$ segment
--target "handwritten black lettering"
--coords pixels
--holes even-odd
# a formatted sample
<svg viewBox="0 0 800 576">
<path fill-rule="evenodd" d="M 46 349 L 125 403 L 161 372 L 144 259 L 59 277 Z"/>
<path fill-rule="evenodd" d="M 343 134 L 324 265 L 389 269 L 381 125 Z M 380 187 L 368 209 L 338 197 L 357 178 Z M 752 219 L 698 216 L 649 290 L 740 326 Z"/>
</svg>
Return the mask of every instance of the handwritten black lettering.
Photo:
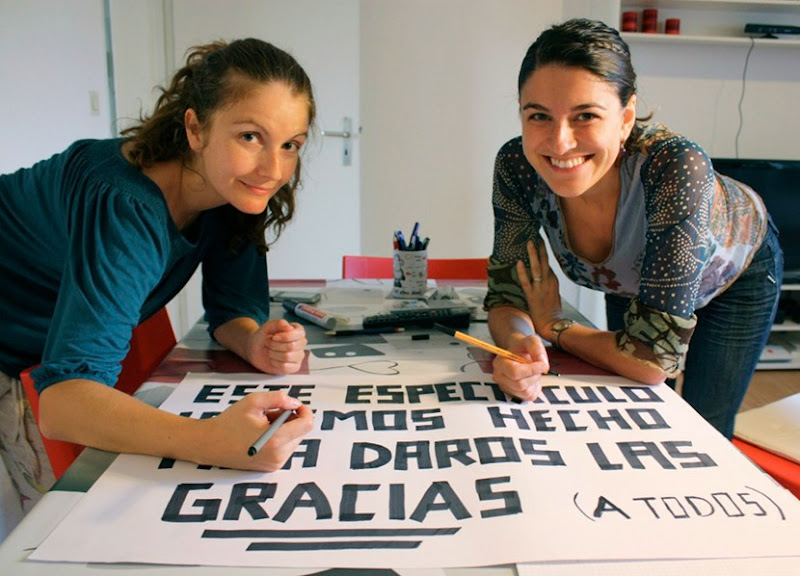
<svg viewBox="0 0 800 576">
<path fill-rule="evenodd" d="M 520 430 L 534 430 L 538 432 L 583 432 L 589 430 L 605 431 L 638 429 L 642 430 L 669 429 L 669 425 L 659 412 L 652 408 L 637 408 L 598 410 L 584 410 L 560 408 L 556 410 L 545 408 L 524 411 L 520 408 L 508 406 L 492 406 L 487 408 L 492 425 L 497 428 L 515 427 Z"/>
<path fill-rule="evenodd" d="M 522 507 L 519 495 L 516 491 L 495 492 L 493 489 L 495 485 L 510 482 L 510 476 L 480 479 L 475 481 L 476 491 L 480 501 L 486 501 L 501 500 L 504 505 L 500 508 L 481 510 L 480 514 L 482 518 L 496 517 L 522 513 Z"/>
<path fill-rule="evenodd" d="M 232 487 L 231 495 L 223 517 L 224 520 L 239 520 L 242 510 L 246 510 L 252 519 L 256 520 L 260 520 L 268 517 L 267 513 L 260 504 L 264 502 L 275 495 L 275 485 L 262 483 L 239 483 Z M 256 491 L 251 495 L 250 490 Z"/>
<path fill-rule="evenodd" d="M 348 386 L 345 392 L 345 403 L 350 404 L 420 404 L 426 401 L 444 403 L 460 401 L 483 402 L 505 401 L 509 400 L 495 382 L 448 382 L 429 384 L 408 385 L 404 386 L 398 385 L 354 385 Z"/>
<path fill-rule="evenodd" d="M 554 450 L 540 450 L 536 446 L 547 446 L 547 440 L 525 439 L 520 440 L 520 446 L 523 454 L 534 457 L 529 462 L 535 466 L 565 466 L 566 464 L 563 458 L 559 452 Z"/>
<path fill-rule="evenodd" d="M 377 431 L 403 431 L 411 429 L 419 431 L 443 429 L 445 425 L 439 407 L 430 409 L 402 410 L 362 410 L 343 412 L 332 410 L 326 410 L 322 412 L 321 430 L 326 431 L 342 427 L 342 423 L 349 422 L 348 427 L 360 431 L 371 429 Z"/>
<path fill-rule="evenodd" d="M 432 483 L 423 495 L 414 511 L 409 518 L 418 522 L 424 522 L 429 512 L 434 511 L 448 511 L 457 519 L 463 519 L 471 517 L 471 516 L 464 504 L 447 481 L 438 481 Z"/>
</svg>

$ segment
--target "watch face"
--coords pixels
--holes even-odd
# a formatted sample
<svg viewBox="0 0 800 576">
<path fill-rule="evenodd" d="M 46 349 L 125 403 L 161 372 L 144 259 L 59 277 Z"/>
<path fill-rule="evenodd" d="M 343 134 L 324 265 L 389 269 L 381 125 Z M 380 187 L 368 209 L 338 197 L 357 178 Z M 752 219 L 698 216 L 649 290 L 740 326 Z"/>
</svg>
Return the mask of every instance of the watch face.
<svg viewBox="0 0 800 576">
<path fill-rule="evenodd" d="M 565 319 L 559 321 L 554 324 L 552 330 L 555 332 L 561 332 L 569 327 L 574 324 L 574 321 L 569 319 Z"/>
</svg>

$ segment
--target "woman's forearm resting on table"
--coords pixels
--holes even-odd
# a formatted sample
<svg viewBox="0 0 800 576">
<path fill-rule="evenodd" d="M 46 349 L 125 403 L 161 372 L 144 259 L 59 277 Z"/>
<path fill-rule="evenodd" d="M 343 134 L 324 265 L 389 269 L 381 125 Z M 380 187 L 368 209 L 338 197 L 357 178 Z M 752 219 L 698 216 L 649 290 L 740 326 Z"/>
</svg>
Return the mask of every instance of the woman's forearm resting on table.
<svg viewBox="0 0 800 576">
<path fill-rule="evenodd" d="M 639 359 L 621 350 L 617 344 L 617 334 L 613 332 L 600 330 L 577 323 L 560 335 L 559 344 L 564 351 L 585 361 L 595 366 L 645 384 L 658 384 L 664 381 L 666 376 L 665 372 L 656 366 Z"/>
<path fill-rule="evenodd" d="M 524 311 L 512 306 L 495 306 L 488 311 L 488 326 L 493 339 L 496 344 L 502 348 L 510 349 L 515 343 L 536 333 L 529 315 Z"/>
<path fill-rule="evenodd" d="M 297 372 L 300 368 L 305 356 L 306 337 L 304 328 L 300 324 L 281 319 L 272 319 L 259 326 L 255 320 L 243 317 L 231 320 L 220 326 L 213 333 L 218 342 L 263 372 L 273 374 L 289 374 Z"/>
<path fill-rule="evenodd" d="M 194 460 L 190 439 L 199 434 L 197 422 L 157 409 L 111 387 L 91 380 L 73 379 L 51 385 L 40 394 L 40 427 L 44 436 L 116 452 L 127 452 L 180 458 Z"/>
<path fill-rule="evenodd" d="M 643 361 L 619 349 L 616 334 L 612 332 L 599 330 L 577 323 L 560 335 L 560 346 L 567 352 L 593 365 L 642 383 L 655 384 L 663 382 L 666 376 L 665 372 L 654 365 Z M 493 338 L 499 346 L 511 349 L 515 343 L 535 333 L 531 319 L 527 312 L 511 306 L 497 306 L 490 310 L 488 316 L 488 325 Z"/>
<path fill-rule="evenodd" d="M 140 454 L 177 459 L 201 464 L 248 470 L 272 471 L 280 468 L 312 426 L 312 415 L 308 407 L 280 392 L 260 392 L 250 394 L 215 417 L 203 420 L 179 416 L 153 407 L 113 388 L 93 381 L 76 379 L 64 381 L 50 386 L 42 392 L 40 400 L 40 427 L 44 436 L 115 452 Z M 296 416 L 283 425 L 264 449 L 253 458 L 246 451 L 268 426 L 268 413 L 274 418 L 283 410 L 295 410 Z"/>
<path fill-rule="evenodd" d="M 248 343 L 253 334 L 259 329 L 259 324 L 251 318 L 242 317 L 233 319 L 217 327 L 214 333 L 214 338 L 224 347 L 246 360 L 249 353 L 248 348 Z"/>
</svg>

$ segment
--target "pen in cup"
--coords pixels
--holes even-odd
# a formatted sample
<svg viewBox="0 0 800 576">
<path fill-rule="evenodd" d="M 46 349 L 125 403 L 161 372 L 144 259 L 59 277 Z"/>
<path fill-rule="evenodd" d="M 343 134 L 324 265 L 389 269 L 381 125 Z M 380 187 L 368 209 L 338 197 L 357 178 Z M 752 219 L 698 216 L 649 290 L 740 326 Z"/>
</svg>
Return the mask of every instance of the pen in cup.
<svg viewBox="0 0 800 576">
<path fill-rule="evenodd" d="M 286 421 L 293 412 L 293 410 L 285 410 L 276 418 L 248 450 L 248 455 L 253 456 L 258 453 L 269 440 L 277 431 L 282 424 L 286 422 Z"/>
<path fill-rule="evenodd" d="M 410 250 L 420 250 L 419 243 L 418 234 L 419 226 L 419 222 L 415 222 L 412 231 L 408 244 Z"/>
<path fill-rule="evenodd" d="M 419 236 L 419 222 L 415 222 L 411 234 L 407 241 L 405 238 L 401 230 L 395 231 L 393 237 L 394 250 L 405 251 L 411 251 L 413 252 L 426 250 L 430 240 L 427 236 L 423 241 Z"/>
</svg>

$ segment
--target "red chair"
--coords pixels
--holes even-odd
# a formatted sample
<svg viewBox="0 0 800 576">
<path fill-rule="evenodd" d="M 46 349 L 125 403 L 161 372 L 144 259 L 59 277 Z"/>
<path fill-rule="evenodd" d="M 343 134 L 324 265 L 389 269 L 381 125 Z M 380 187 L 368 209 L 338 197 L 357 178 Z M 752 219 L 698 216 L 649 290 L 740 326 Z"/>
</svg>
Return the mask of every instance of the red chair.
<svg viewBox="0 0 800 576">
<path fill-rule="evenodd" d="M 797 463 L 765 450 L 738 438 L 733 438 L 732 443 L 751 460 L 755 464 L 765 472 L 774 478 L 779 483 L 800 499 L 800 464 Z"/>
<path fill-rule="evenodd" d="M 177 343 L 167 310 L 163 308 L 136 327 L 132 333 L 129 352 L 121 364 L 121 371 L 115 388 L 132 395 L 153 372 Z"/>
<path fill-rule="evenodd" d="M 58 480 L 82 451 L 84 446 L 77 444 L 47 438 L 42 435 L 42 441 L 53 471 L 55 479 Z M 29 373 L 37 366 L 32 366 L 22 371 L 20 375 L 21 382 L 35 420 L 38 426 L 39 418 L 39 395 L 35 388 L 33 379 Z"/>
<path fill-rule="evenodd" d="M 149 376 L 177 343 L 166 308 L 162 308 L 159 312 L 143 322 L 133 330 L 128 354 L 121 364 L 121 371 L 115 388 L 132 395 Z M 49 439 L 42 436 L 43 443 L 56 479 L 58 480 L 81 452 L 84 446 L 64 441 Z M 39 424 L 39 396 L 30 373 L 36 367 L 33 366 L 21 371 L 20 378 L 35 420 Z"/>
<path fill-rule="evenodd" d="M 488 258 L 467 258 L 465 259 L 428 259 L 428 275 L 429 279 L 474 280 L 484 280 L 488 278 L 487 272 Z M 393 279 L 393 257 L 349 256 L 345 255 L 342 261 L 342 277 L 346 279 Z"/>
</svg>

